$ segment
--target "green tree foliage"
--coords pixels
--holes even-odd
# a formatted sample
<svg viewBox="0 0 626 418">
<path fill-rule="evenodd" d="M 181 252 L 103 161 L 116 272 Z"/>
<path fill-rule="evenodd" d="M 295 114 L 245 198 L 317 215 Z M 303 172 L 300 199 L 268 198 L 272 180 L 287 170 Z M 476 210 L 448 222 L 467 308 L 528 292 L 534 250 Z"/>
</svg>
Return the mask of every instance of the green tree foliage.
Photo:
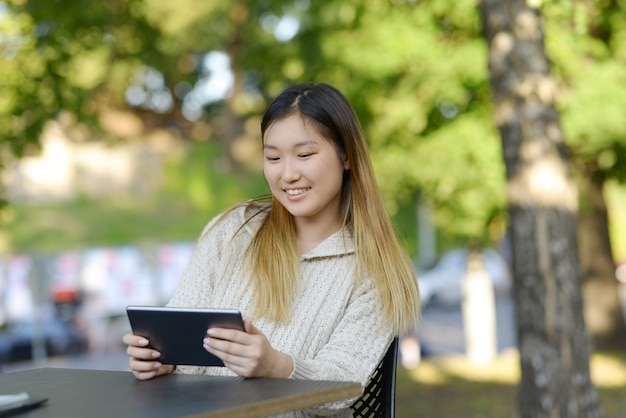
<svg viewBox="0 0 626 418">
<path fill-rule="evenodd" d="M 608 178 L 626 181 L 626 121 L 622 115 L 626 104 L 626 96 L 622 87 L 626 81 L 626 28 L 623 23 L 626 5 L 618 1 L 583 1 L 579 2 L 561 1 L 546 1 L 543 7 L 547 16 L 547 48 L 555 64 L 556 74 L 560 77 L 562 94 L 561 109 L 568 144 L 579 163 L 595 161 L 595 166 Z"/>
<path fill-rule="evenodd" d="M 230 147 L 240 137 L 258 138 L 258 117 L 268 100 L 287 84 L 298 82 L 326 82 L 337 85 L 350 98 L 363 122 L 382 189 L 391 212 L 413 200 L 416 189 L 436 210 L 435 222 L 444 236 L 461 241 L 489 242 L 501 235 L 504 215 L 504 169 L 499 141 L 493 123 L 486 64 L 487 54 L 474 1 L 343 0 L 327 2 L 297 0 L 263 1 L 229 0 L 213 2 L 150 0 L 106 0 L 99 2 L 83 0 L 8 0 L 0 3 L 0 141 L 19 155 L 31 144 L 36 144 L 45 121 L 67 111 L 81 124 L 93 127 L 90 138 L 103 138 L 105 130 L 100 128 L 102 110 L 112 108 L 135 112 L 147 127 L 175 127 L 185 137 L 197 135 L 197 123 L 209 123 L 212 135 Z M 608 177 L 623 178 L 621 172 L 626 127 L 619 113 L 625 99 L 619 88 L 624 81 L 624 28 L 619 23 L 625 7 L 620 2 L 577 2 L 554 0 L 541 3 L 546 22 L 547 46 L 562 86 L 568 89 L 560 102 L 567 141 L 581 158 L 596 158 Z M 234 78 L 230 95 L 218 102 L 201 104 L 199 119 L 188 120 L 181 110 L 190 90 L 208 76 L 203 59 L 211 50 L 227 53 Z M 146 97 L 130 105 L 127 95 L 133 85 Z"/>
<path fill-rule="evenodd" d="M 311 24 L 305 27 L 301 37 L 307 39 L 316 33 L 324 60 L 312 64 L 303 78 L 330 82 L 342 87 L 353 103 L 362 119 L 379 179 L 389 208 L 393 212 L 398 204 L 412 200 L 416 189 L 436 209 L 436 224 L 460 242 L 471 240 L 486 242 L 496 237 L 488 226 L 502 224 L 494 221 L 502 218 L 504 174 L 498 137 L 490 121 L 489 87 L 487 83 L 486 48 L 481 37 L 479 21 L 474 1 L 462 1 L 451 4 L 444 2 L 345 1 L 341 2 L 315 2 L 310 8 Z"/>
<path fill-rule="evenodd" d="M 484 80 L 484 47 L 476 40 L 465 47 L 460 28 L 477 34 L 470 1 L 448 17 L 445 9 L 424 10 L 413 5 L 395 6 L 385 2 L 344 2 L 332 3 L 224 1 L 199 4 L 189 1 L 171 3 L 159 0 L 87 2 L 22 1 L 3 2 L 4 62 L 3 91 L 7 93 L 0 114 L 5 130 L 0 135 L 16 154 L 21 155 L 28 144 L 36 144 L 43 125 L 62 111 L 71 113 L 79 123 L 98 128 L 99 114 L 108 107 L 129 108 L 125 95 L 131 85 L 138 84 L 148 96 L 155 93 L 144 75 L 151 69 L 164 76 L 163 86 L 156 86 L 170 94 L 174 106 L 155 109 L 148 100 L 133 109 L 146 121 L 189 125 L 180 114 L 182 94 L 177 94 L 181 86 L 189 88 L 201 77 L 202 58 L 208 51 L 227 51 L 235 77 L 233 93 L 226 106 L 208 106 L 206 115 L 214 126 L 227 126 L 217 133 L 228 137 L 228 123 L 241 126 L 249 115 L 258 115 L 266 101 L 288 83 L 307 81 L 326 81 L 340 86 L 356 105 L 372 144 L 372 151 L 391 210 L 413 196 L 411 191 L 419 184 L 434 203 L 459 202 L 441 211 L 442 225 L 460 210 L 464 225 L 456 231 L 464 237 L 483 236 L 484 210 L 475 213 L 479 202 L 496 198 L 498 170 L 484 170 L 494 186 L 487 200 L 480 189 L 466 190 L 472 181 L 461 172 L 461 183 L 453 176 L 441 180 L 438 152 L 461 159 L 444 165 L 462 168 L 495 152 L 483 152 L 481 142 L 494 149 L 497 143 L 487 124 L 476 123 L 464 114 L 465 123 L 449 123 L 476 103 Z M 428 137 L 444 126 L 463 146 L 446 146 L 445 135 Z M 292 39 L 280 29 L 289 21 L 298 23 L 298 34 Z M 420 164 L 407 163 L 413 159 L 422 160 L 429 169 L 419 170 Z M 458 131 L 455 127 L 472 130 L 472 136 Z M 100 139 L 103 135 L 95 130 L 91 137 Z M 390 17 L 381 23 L 381 13 Z M 242 132 L 235 130 L 233 138 Z"/>
</svg>

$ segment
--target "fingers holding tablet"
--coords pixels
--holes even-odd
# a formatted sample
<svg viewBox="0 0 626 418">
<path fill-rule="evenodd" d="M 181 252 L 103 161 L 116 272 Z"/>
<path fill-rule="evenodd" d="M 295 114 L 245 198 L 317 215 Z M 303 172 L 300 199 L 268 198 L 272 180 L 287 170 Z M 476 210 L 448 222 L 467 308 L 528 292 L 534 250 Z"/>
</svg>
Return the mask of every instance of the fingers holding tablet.
<svg viewBox="0 0 626 418">
<path fill-rule="evenodd" d="M 149 347 L 149 341 L 144 337 L 128 333 L 123 336 L 123 342 L 128 345 L 127 349 L 127 353 L 129 356 L 138 360 L 149 361 L 153 361 L 160 357 L 160 352 L 154 349 Z"/>
<path fill-rule="evenodd" d="M 128 345 L 127 349 L 127 353 L 129 357 L 129 368 L 138 379 L 145 380 L 161 375 L 171 373 L 175 367 L 168 365 L 163 365 L 159 360 L 161 355 L 158 351 L 148 347 L 150 342 L 144 337 L 128 333 L 123 336 L 123 342 Z"/>
</svg>

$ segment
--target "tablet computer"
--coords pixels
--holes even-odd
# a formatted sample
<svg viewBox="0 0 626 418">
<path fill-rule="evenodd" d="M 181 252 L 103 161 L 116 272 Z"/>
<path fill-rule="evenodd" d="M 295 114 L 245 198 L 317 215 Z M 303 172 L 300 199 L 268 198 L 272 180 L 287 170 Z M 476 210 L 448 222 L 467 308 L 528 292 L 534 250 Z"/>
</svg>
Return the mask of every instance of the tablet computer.
<svg viewBox="0 0 626 418">
<path fill-rule="evenodd" d="M 133 334 L 145 337 L 149 342 L 149 347 L 159 351 L 161 355 L 159 361 L 164 364 L 179 365 L 212 366 L 225 366 L 221 360 L 204 349 L 203 342 L 209 327 L 230 328 L 244 330 L 243 320 L 240 311 L 233 309 L 207 309 L 140 306 L 128 306 L 126 311 Z"/>
</svg>

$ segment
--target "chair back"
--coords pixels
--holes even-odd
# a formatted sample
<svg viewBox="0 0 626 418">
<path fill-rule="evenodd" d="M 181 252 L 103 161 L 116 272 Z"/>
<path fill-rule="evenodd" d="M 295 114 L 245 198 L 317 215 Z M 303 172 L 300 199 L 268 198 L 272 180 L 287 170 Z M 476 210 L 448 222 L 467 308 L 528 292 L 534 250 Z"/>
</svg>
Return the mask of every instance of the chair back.
<svg viewBox="0 0 626 418">
<path fill-rule="evenodd" d="M 355 418 L 395 418 L 395 397 L 396 375 L 398 348 L 398 337 L 395 337 L 392 342 L 387 352 L 375 370 L 366 386 L 363 395 L 350 407 Z"/>
</svg>

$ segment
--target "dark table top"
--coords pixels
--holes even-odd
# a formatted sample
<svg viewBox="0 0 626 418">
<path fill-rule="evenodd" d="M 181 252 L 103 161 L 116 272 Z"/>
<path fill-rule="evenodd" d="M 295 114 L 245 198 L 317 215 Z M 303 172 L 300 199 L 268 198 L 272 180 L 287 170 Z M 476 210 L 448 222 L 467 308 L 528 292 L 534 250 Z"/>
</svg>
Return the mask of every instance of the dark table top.
<svg viewBox="0 0 626 418">
<path fill-rule="evenodd" d="M 109 418 L 140 417 L 160 418 L 179 417 L 259 417 L 306 408 L 321 404 L 359 396 L 361 389 L 359 383 L 284 379 L 245 379 L 237 377 L 222 377 L 191 375 L 168 375 L 145 381 L 138 381 L 131 372 L 73 369 L 43 368 L 0 375 L 0 394 L 28 392 L 31 397 L 49 399 L 42 406 L 19 415 L 24 418 L 46 417 L 50 418 L 63 417 Z"/>
</svg>

